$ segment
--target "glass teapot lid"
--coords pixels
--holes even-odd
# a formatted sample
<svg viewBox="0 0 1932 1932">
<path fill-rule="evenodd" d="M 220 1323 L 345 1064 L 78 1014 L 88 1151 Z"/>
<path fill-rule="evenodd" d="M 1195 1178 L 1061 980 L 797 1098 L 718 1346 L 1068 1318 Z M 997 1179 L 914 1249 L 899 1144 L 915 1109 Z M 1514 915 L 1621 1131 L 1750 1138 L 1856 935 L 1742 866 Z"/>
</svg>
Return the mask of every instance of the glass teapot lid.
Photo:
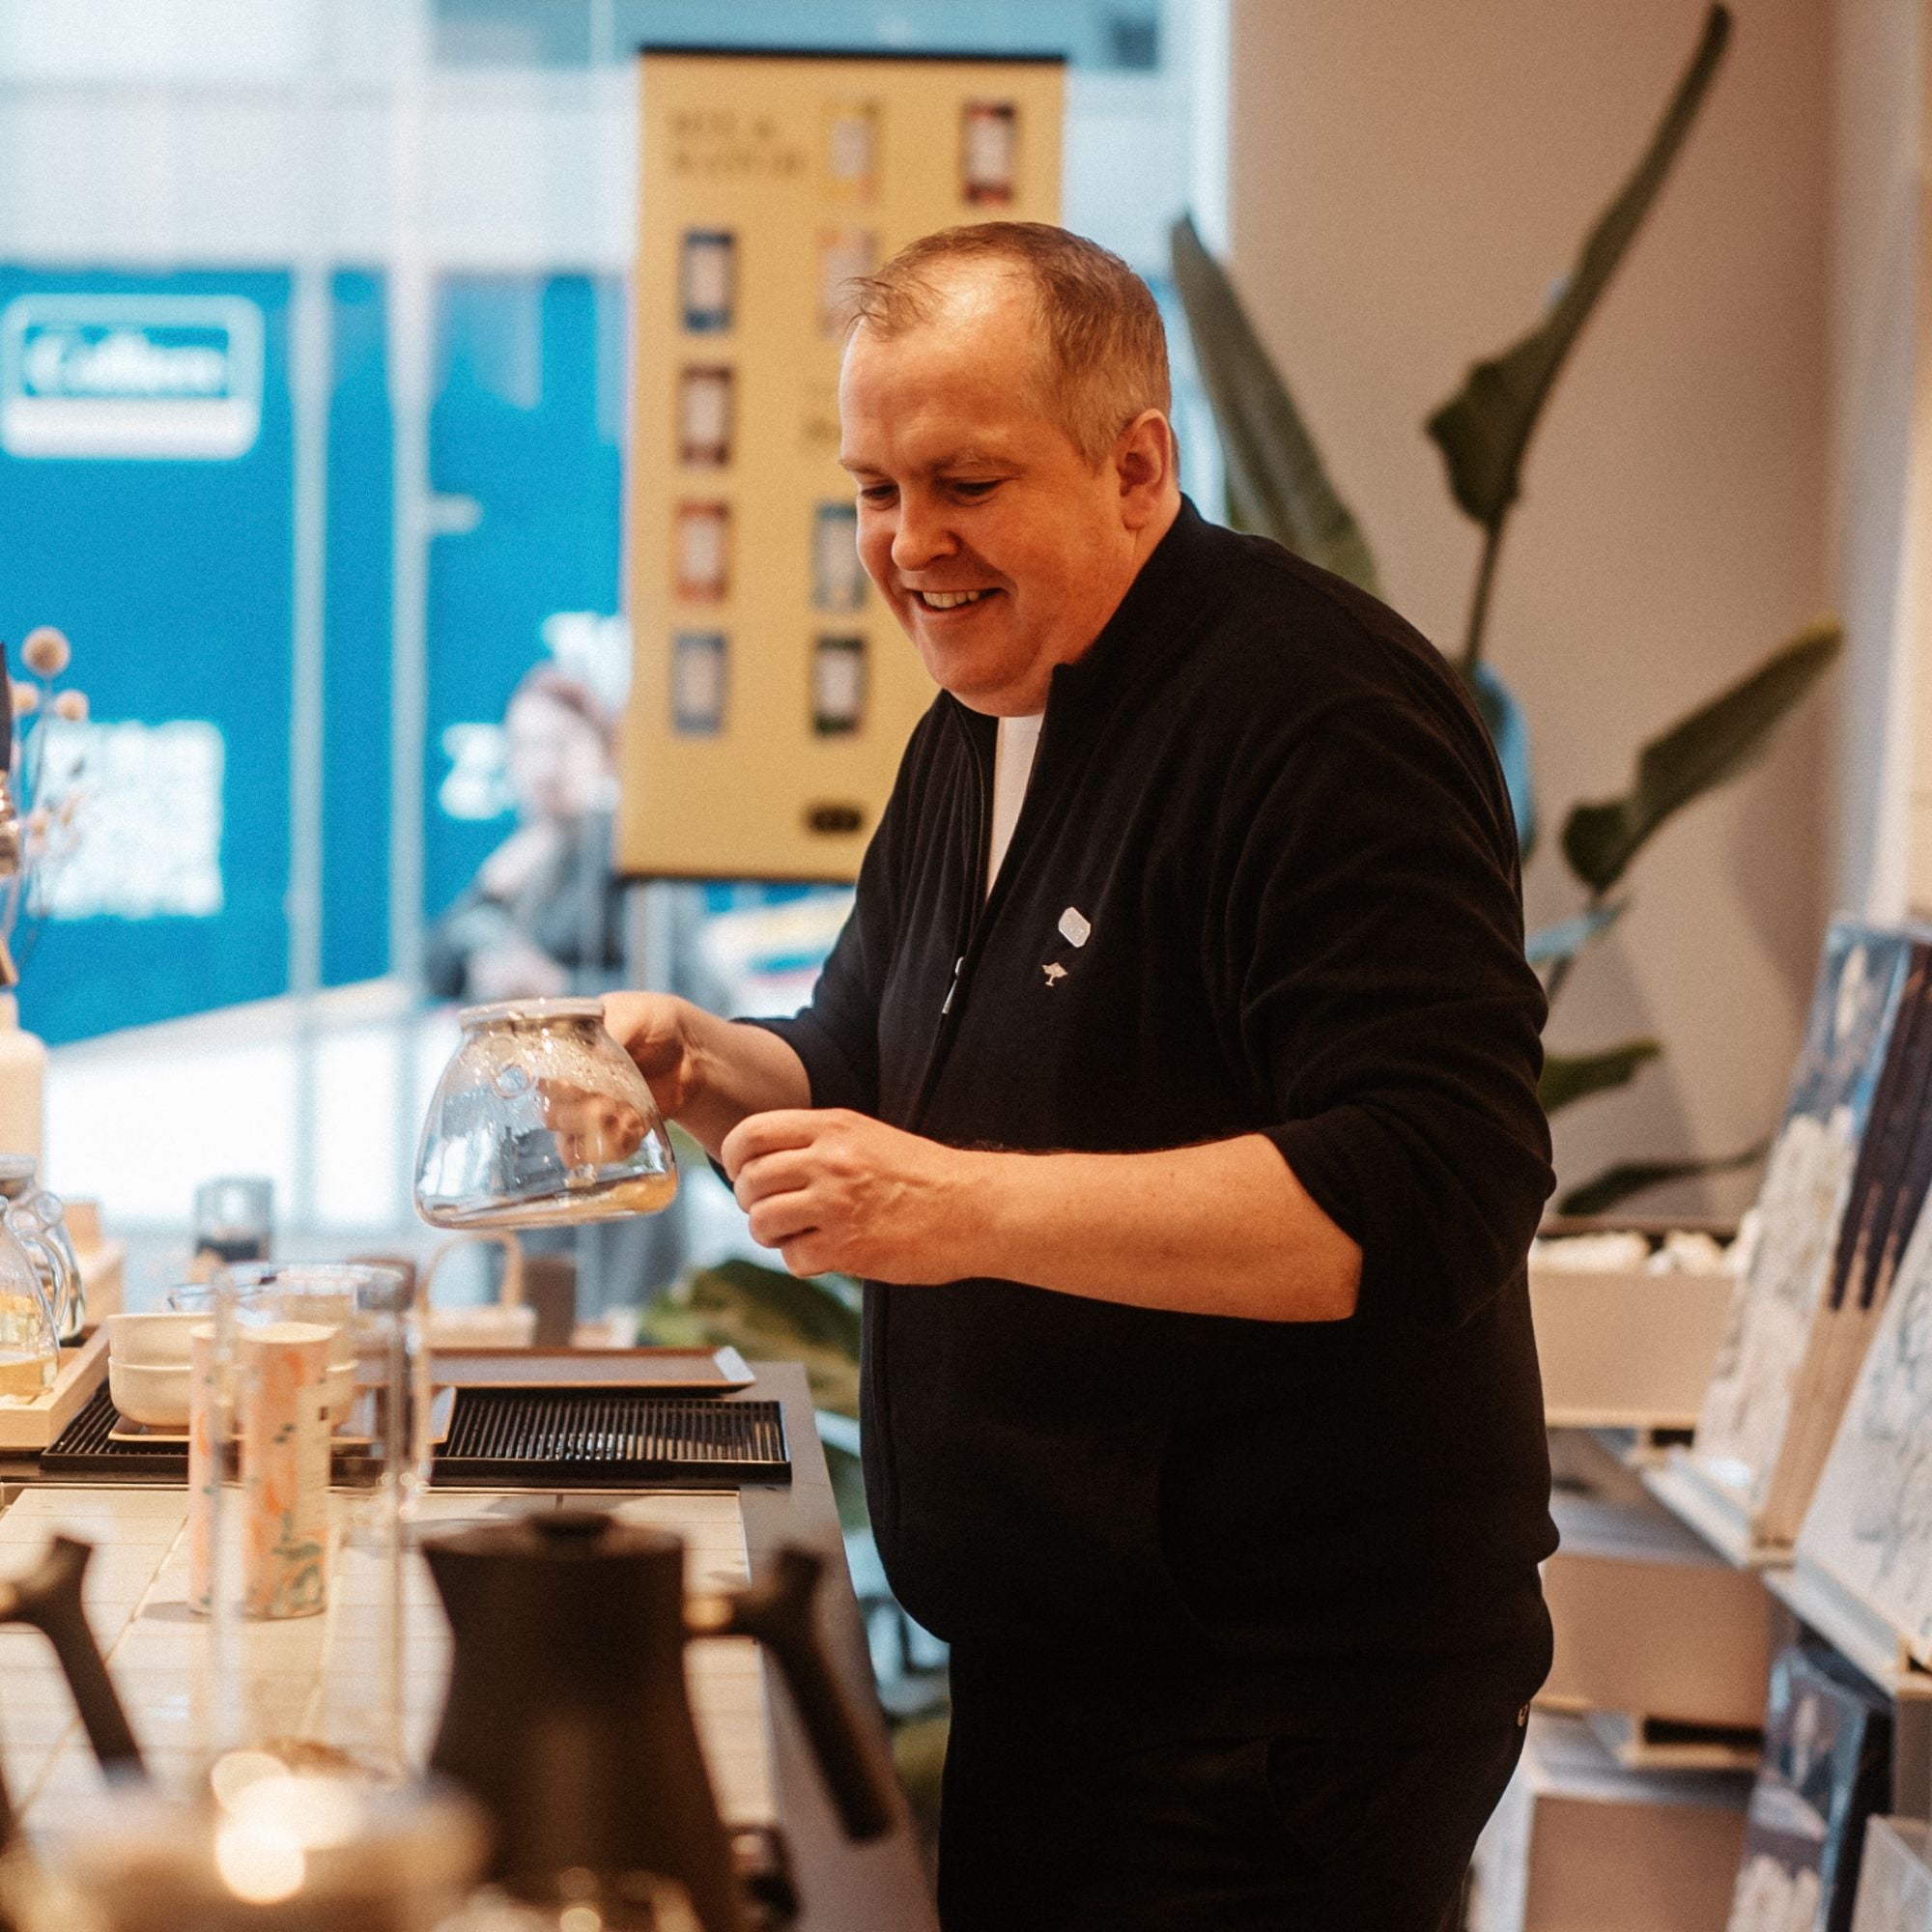
<svg viewBox="0 0 1932 1932">
<path fill-rule="evenodd" d="M 567 1021 L 592 1020 L 601 1025 L 605 1003 L 599 998 L 558 997 L 504 1001 L 459 1009 L 458 1022 L 466 1033 L 484 1027 L 533 1027 Z"/>
</svg>

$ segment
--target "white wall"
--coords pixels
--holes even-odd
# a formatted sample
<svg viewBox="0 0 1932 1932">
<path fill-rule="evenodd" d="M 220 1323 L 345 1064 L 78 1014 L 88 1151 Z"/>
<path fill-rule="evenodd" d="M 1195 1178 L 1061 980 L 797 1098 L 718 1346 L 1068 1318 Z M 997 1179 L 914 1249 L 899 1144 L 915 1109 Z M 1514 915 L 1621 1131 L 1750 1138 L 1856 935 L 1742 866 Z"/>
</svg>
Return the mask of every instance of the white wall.
<svg viewBox="0 0 1932 1932">
<path fill-rule="evenodd" d="M 1741 0 L 1730 56 L 1674 179 L 1580 346 L 1545 420 L 1502 561 L 1490 654 L 1528 708 L 1548 831 L 1570 802 L 1621 791 L 1637 742 L 1749 667 L 1831 602 L 1826 572 L 1828 203 L 1832 97 L 1831 14 L 1812 0 Z M 1378 553 L 1391 601 L 1439 641 L 1459 638 L 1477 550 L 1476 528 L 1452 506 L 1422 419 L 1458 385 L 1467 363 L 1520 334 L 1646 140 L 1702 25 L 1701 0 L 1627 0 L 1612 8 L 1551 8 L 1540 0 L 1470 0 L 1441 9 L 1397 0 L 1236 0 L 1234 8 L 1232 234 L 1235 273 Z M 1570 1185 L 1614 1158 L 1728 1151 L 1764 1136 L 1777 1117 L 1826 909 L 1827 718 L 1822 707 L 1787 735 L 1760 772 L 1666 831 L 1633 871 L 1634 910 L 1578 970 L 1550 1028 L 1551 1044 L 1577 1049 L 1655 1032 L 1669 1055 L 1624 1095 L 1589 1101 L 1558 1121 L 1559 1168 Z M 1532 920 L 1558 917 L 1577 902 L 1548 832 L 1527 882 Z M 1659 1206 L 1736 1208 L 1749 1179 L 1662 1198 Z"/>
</svg>

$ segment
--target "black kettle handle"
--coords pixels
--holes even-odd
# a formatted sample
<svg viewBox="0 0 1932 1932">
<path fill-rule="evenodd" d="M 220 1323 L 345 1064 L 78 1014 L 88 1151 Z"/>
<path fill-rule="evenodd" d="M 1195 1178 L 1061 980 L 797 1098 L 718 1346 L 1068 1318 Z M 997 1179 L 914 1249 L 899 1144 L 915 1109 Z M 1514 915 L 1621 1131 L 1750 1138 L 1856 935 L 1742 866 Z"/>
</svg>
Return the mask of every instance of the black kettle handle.
<svg viewBox="0 0 1932 1932">
<path fill-rule="evenodd" d="M 84 1611 L 81 1584 L 94 1546 L 83 1541 L 56 1534 L 43 1559 L 29 1574 L 0 1588 L 0 1623 L 21 1623 L 40 1629 L 50 1640 L 99 1764 L 138 1775 L 143 1772 L 141 1754 Z"/>
<path fill-rule="evenodd" d="M 781 1548 L 771 1575 L 728 1599 L 729 1621 L 706 1631 L 705 1634 L 742 1634 L 756 1638 L 772 1652 L 781 1670 L 848 1837 L 861 1841 L 880 1836 L 889 1830 L 895 1814 L 895 1781 L 880 1748 L 860 1727 L 830 1668 L 811 1617 L 813 1600 L 822 1559 L 799 1548 Z"/>
</svg>

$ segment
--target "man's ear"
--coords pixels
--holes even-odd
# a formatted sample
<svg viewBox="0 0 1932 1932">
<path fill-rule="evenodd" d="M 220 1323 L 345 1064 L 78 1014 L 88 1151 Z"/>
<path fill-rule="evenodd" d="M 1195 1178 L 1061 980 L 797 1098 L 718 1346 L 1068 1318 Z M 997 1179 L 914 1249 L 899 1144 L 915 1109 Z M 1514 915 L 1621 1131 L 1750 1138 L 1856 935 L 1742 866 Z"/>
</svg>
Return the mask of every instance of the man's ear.
<svg viewBox="0 0 1932 1932">
<path fill-rule="evenodd" d="M 1121 495 L 1123 519 L 1128 528 L 1137 529 L 1151 522 L 1163 510 L 1177 486 L 1177 444 L 1171 426 L 1159 410 L 1146 409 L 1124 427 L 1118 440 L 1113 461 Z"/>
</svg>

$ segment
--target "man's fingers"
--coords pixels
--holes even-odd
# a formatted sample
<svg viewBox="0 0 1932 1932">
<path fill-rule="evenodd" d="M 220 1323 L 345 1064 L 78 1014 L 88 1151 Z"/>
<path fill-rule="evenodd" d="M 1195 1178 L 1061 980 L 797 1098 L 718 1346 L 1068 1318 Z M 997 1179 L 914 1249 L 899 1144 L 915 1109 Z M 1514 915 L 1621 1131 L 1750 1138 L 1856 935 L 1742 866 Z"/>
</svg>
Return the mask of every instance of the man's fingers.
<svg viewBox="0 0 1932 1932">
<path fill-rule="evenodd" d="M 749 1159 L 781 1150 L 810 1146 L 824 1119 L 823 1114 L 810 1109 L 777 1110 L 749 1116 L 728 1133 L 720 1148 L 720 1157 L 727 1175 L 734 1182 L 741 1168 Z"/>
<path fill-rule="evenodd" d="M 816 1231 L 809 1231 L 802 1238 L 786 1242 L 780 1251 L 788 1272 L 800 1278 L 832 1272 L 832 1264 L 816 1236 Z"/>
<path fill-rule="evenodd" d="M 760 1201 L 769 1197 L 797 1190 L 807 1185 L 814 1176 L 810 1150 L 786 1149 L 774 1153 L 755 1155 L 742 1162 L 733 1182 L 734 1193 L 740 1207 L 748 1210 Z"/>
<path fill-rule="evenodd" d="M 775 1248 L 815 1230 L 815 1213 L 804 1195 L 793 1193 L 759 1202 L 750 1212 L 748 1223 L 753 1238 L 764 1247 Z"/>
</svg>

